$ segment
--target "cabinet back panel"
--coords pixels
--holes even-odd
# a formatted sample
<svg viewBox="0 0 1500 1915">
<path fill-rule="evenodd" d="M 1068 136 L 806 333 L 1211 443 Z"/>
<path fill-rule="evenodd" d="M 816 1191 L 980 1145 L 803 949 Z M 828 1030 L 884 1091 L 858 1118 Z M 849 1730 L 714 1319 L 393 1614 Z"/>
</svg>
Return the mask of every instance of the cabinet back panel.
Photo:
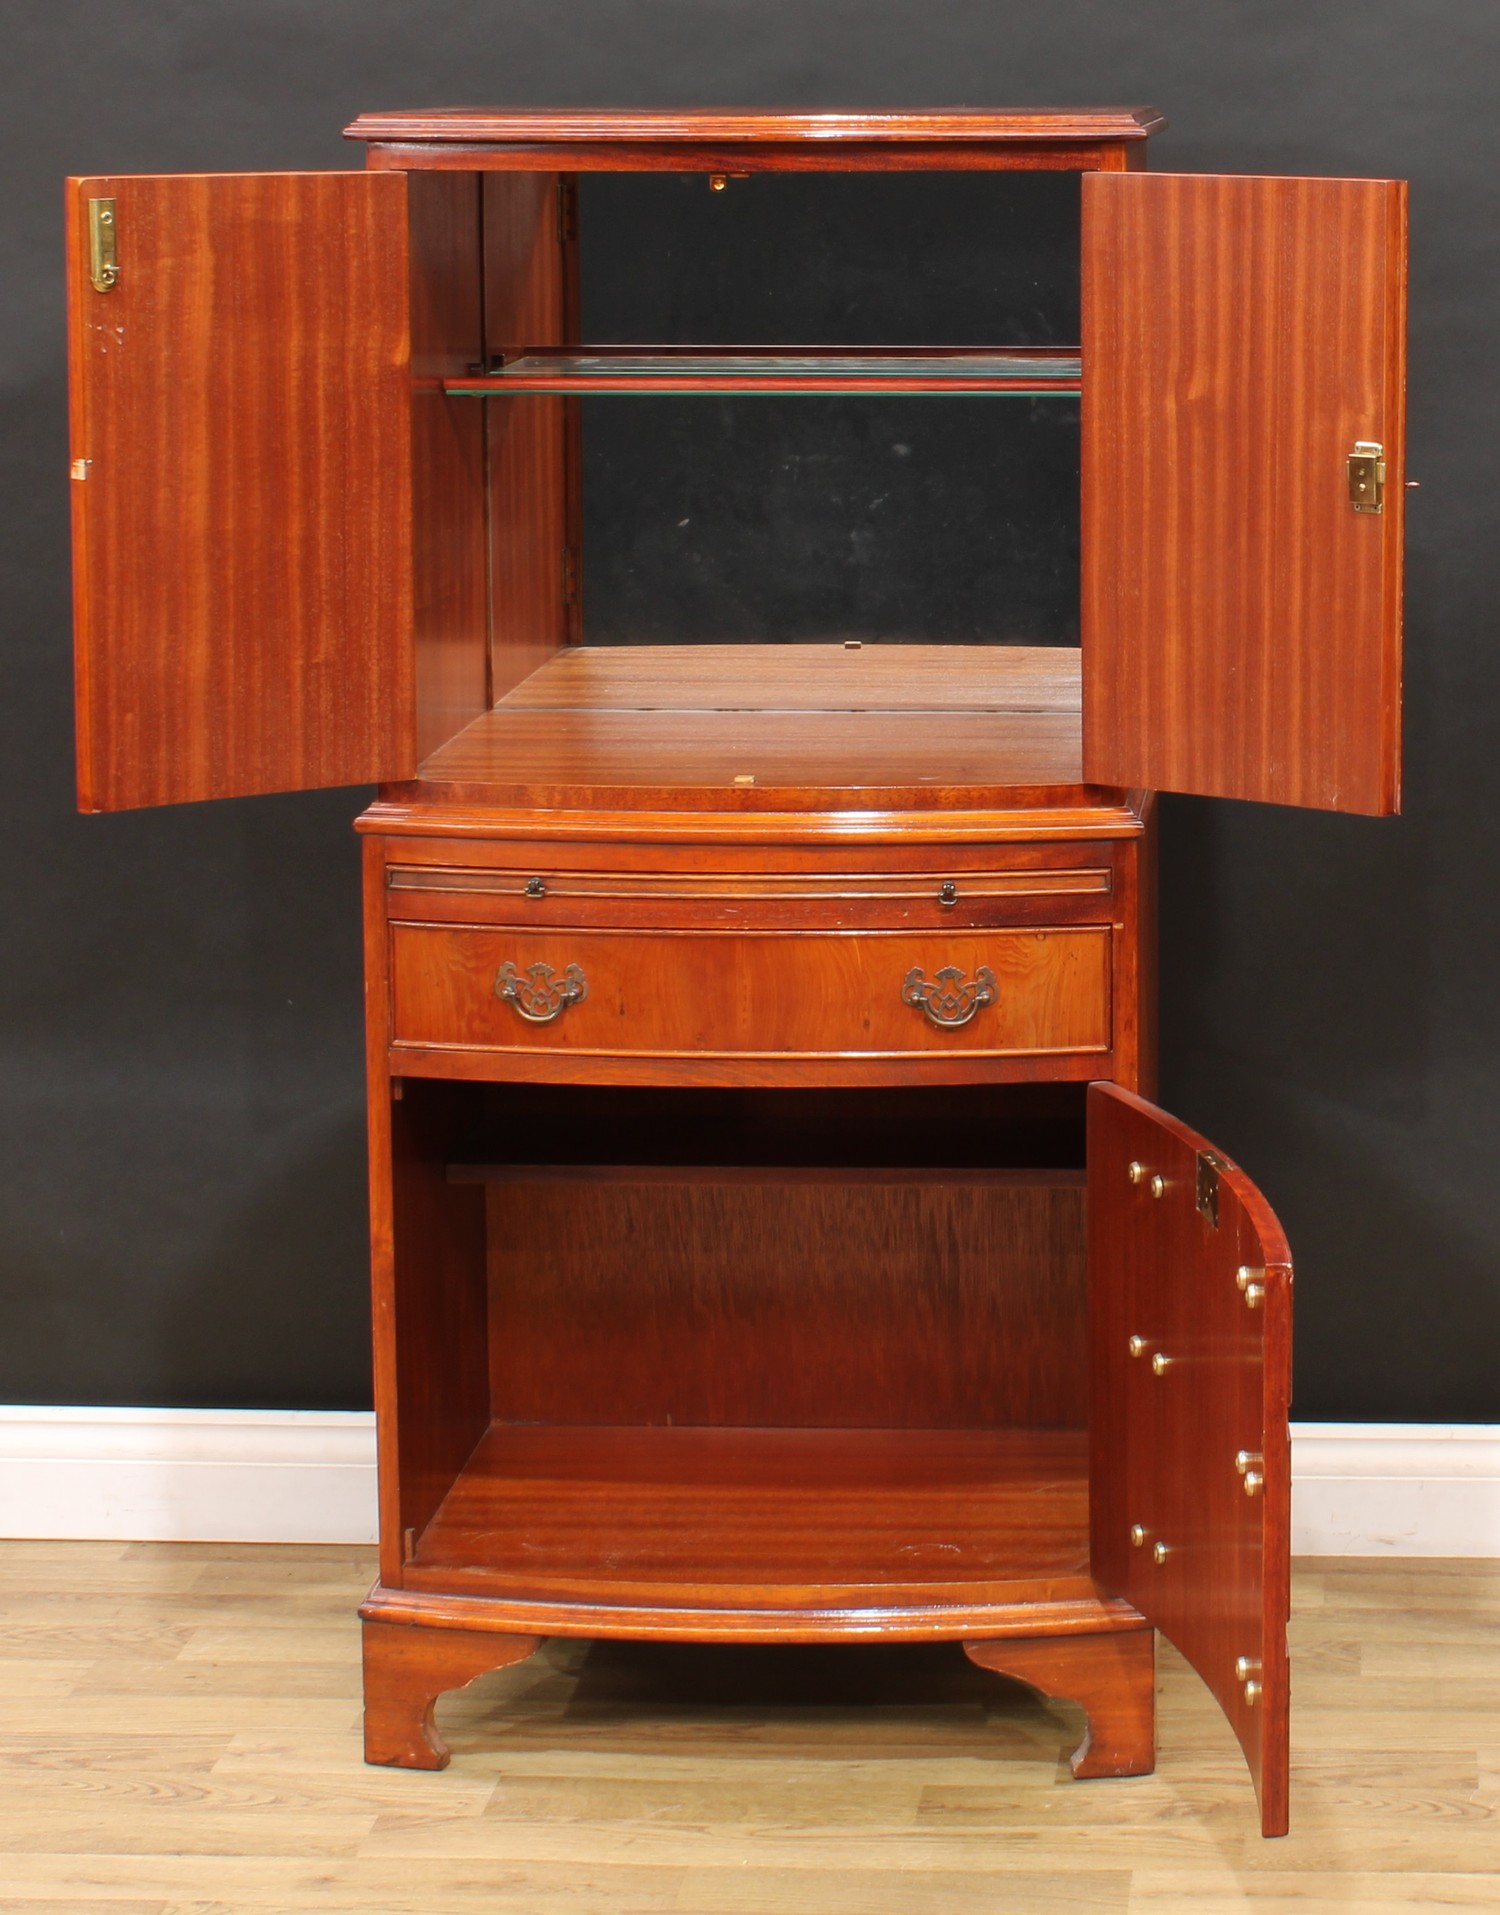
<svg viewBox="0 0 1500 1915">
<path fill-rule="evenodd" d="M 604 396 L 582 399 L 582 634 L 592 645 L 779 641 L 1077 645 L 1079 582 L 1079 402 L 1076 396 L 965 395 L 944 393 L 892 396 Z"/>
<path fill-rule="evenodd" d="M 578 180 L 582 337 L 599 343 L 905 345 L 1076 345 L 1079 336 L 1080 188 L 1076 173 L 756 175 L 711 191 L 703 174 L 589 174 Z"/>
<path fill-rule="evenodd" d="M 575 1168 L 503 1173 L 488 1188 L 492 1413 L 501 1421 L 610 1425 L 1082 1429 L 1086 1425 L 1083 1190 L 1076 1173 L 861 1172 Z"/>
</svg>

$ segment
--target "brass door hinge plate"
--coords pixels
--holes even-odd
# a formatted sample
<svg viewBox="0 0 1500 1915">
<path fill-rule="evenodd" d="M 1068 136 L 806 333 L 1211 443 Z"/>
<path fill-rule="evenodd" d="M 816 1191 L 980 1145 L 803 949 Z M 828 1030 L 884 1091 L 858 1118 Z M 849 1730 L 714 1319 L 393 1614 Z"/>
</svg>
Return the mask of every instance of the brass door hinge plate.
<svg viewBox="0 0 1500 1915">
<path fill-rule="evenodd" d="M 1347 475 L 1349 502 L 1357 513 L 1378 514 L 1382 511 L 1386 474 L 1383 444 L 1376 442 L 1357 442 L 1347 459 Z"/>
<path fill-rule="evenodd" d="M 88 203 L 89 213 L 90 278 L 93 289 L 103 294 L 115 286 L 119 277 L 116 246 L 116 201 L 111 198 L 91 198 Z"/>
</svg>

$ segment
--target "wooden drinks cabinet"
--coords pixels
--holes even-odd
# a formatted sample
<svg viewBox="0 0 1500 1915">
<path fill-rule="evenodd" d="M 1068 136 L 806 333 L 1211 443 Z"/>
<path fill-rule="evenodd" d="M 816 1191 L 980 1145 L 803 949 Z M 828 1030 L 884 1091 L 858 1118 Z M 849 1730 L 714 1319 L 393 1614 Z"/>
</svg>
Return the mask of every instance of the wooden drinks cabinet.
<svg viewBox="0 0 1500 1915">
<path fill-rule="evenodd" d="M 441 1767 L 435 1698 L 560 1636 L 788 1642 L 953 1640 L 978 1664 L 1084 1707 L 1078 1776 L 1140 1774 L 1154 1763 L 1154 1630 L 1161 1629 L 1210 1685 L 1247 1754 L 1267 1835 L 1286 1830 L 1291 1261 L 1275 1217 L 1242 1171 L 1153 1104 L 1153 790 L 1383 813 L 1398 805 L 1405 187 L 1395 182 L 1148 174 L 1149 109 L 817 114 L 464 110 L 364 116 L 362 173 L 89 178 L 69 184 L 79 758 L 86 810 L 374 781 L 364 834 L 380 1577 L 364 1608 L 368 1759 Z"/>
</svg>

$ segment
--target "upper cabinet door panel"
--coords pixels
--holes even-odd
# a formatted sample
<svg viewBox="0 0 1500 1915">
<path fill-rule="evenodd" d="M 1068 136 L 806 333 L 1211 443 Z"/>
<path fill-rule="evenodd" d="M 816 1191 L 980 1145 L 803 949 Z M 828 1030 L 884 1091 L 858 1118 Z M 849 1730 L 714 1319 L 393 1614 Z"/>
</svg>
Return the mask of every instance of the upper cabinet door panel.
<svg viewBox="0 0 1500 1915">
<path fill-rule="evenodd" d="M 1084 772 L 1089 781 L 1369 813 L 1399 808 L 1406 185 L 1391 181 L 1124 174 L 1083 178 L 1083 540 Z M 1384 447 L 1385 495 L 1378 514 L 1351 505 L 1348 460 L 1359 441 Z"/>
<path fill-rule="evenodd" d="M 1264 1834 L 1284 1834 L 1287 1825 L 1290 1490 L 1289 1428 L 1292 1272 L 1285 1239 L 1273 1214 L 1250 1181 L 1177 1120 L 1114 1085 L 1094 1084 L 1088 1094 L 1088 1232 L 1091 1360 L 1091 1561 L 1099 1581 L 1139 1609 L 1196 1668 L 1222 1707 L 1244 1750 L 1259 1796 Z"/>
<path fill-rule="evenodd" d="M 397 173 L 93 178 L 69 182 L 69 269 L 79 804 L 97 810 L 408 777 L 413 773 L 411 482 L 406 181 Z M 118 281 L 102 292 L 91 283 L 91 200 L 111 201 Z"/>
</svg>

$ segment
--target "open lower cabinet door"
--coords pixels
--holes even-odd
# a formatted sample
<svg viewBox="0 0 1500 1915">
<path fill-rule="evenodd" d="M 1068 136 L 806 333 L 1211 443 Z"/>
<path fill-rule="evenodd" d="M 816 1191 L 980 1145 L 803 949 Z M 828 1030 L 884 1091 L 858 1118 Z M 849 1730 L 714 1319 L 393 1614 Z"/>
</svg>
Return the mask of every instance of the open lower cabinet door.
<svg viewBox="0 0 1500 1915">
<path fill-rule="evenodd" d="M 68 183 L 71 437 L 80 806 L 97 810 L 408 777 L 414 772 L 411 326 L 406 178 L 398 174 L 308 174 L 79 178 Z"/>
<path fill-rule="evenodd" d="M 1094 1084 L 1088 1092 L 1088 1240 L 1091 1354 L 1091 1554 L 1095 1578 L 1139 1609 L 1199 1672 L 1221 1705 L 1244 1750 L 1259 1796 L 1263 1834 L 1284 1834 L 1288 1823 L 1288 1685 L 1286 1631 L 1289 1609 L 1290 1487 L 1289 1433 L 1292 1271 L 1285 1240 L 1273 1213 L 1245 1175 L 1174 1118 L 1114 1085 Z"/>
<path fill-rule="evenodd" d="M 1083 176 L 1082 646 L 1084 775 L 1091 782 L 1370 813 L 1399 808 L 1406 246 L 1406 186 L 1398 181 L 1099 173 Z"/>
</svg>

